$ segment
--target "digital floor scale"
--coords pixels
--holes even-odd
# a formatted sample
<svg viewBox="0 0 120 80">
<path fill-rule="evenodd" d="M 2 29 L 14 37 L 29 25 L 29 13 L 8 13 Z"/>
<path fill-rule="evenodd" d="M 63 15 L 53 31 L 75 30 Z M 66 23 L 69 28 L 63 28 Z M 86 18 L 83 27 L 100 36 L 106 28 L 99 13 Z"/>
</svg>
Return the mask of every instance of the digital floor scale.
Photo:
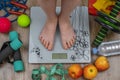
<svg viewBox="0 0 120 80">
<path fill-rule="evenodd" d="M 89 24 L 88 7 L 84 6 L 80 7 L 76 7 L 73 12 L 72 12 L 70 16 L 71 20 L 71 24 L 73 25 L 73 28 L 77 36 L 75 44 L 69 49 L 68 50 L 64 50 L 62 47 L 61 41 L 60 38 L 60 34 L 59 29 L 57 29 L 55 38 L 54 49 L 52 51 L 48 51 L 41 43 L 39 39 L 40 32 L 41 32 L 46 20 L 46 15 L 43 10 L 39 7 L 32 7 L 31 10 L 31 15 L 30 13 L 31 21 L 30 29 L 29 44 L 29 63 L 87 63 L 91 62 L 91 56 L 90 43 L 90 39 Z M 60 12 L 60 7 L 57 7 L 56 9 L 56 13 L 59 14 Z"/>
</svg>

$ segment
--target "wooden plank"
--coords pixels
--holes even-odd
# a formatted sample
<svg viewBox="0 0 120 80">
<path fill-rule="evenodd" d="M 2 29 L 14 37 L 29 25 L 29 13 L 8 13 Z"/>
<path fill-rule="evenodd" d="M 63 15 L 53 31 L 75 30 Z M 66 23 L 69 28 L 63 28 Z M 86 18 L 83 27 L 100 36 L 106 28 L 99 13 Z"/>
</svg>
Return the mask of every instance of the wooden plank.
<svg viewBox="0 0 120 80">
<path fill-rule="evenodd" d="M 29 43 L 28 45 L 29 39 L 28 41 L 29 33 L 29 28 L 20 28 L 17 24 L 16 22 L 12 24 L 12 29 L 18 31 L 20 33 L 20 37 L 23 42 L 24 45 L 23 46 L 21 49 L 22 57 L 25 64 L 25 72 L 15 73 L 13 69 L 13 66 L 10 64 L 6 63 L 0 66 L 0 80 L 32 80 L 31 77 L 31 75 L 32 69 L 37 68 L 39 68 L 40 64 L 28 64 L 28 47 Z M 119 65 L 120 60 L 120 56 L 111 56 L 113 57 L 108 57 L 108 58 L 110 62 L 110 66 L 109 70 L 108 70 L 104 72 L 98 73 L 98 76 L 93 80 L 120 80 L 120 68 L 119 70 L 120 64 Z M 94 21 L 94 17 L 92 16 L 90 16 L 90 24 L 91 40 L 91 44 L 92 42 L 95 38 L 95 37 L 97 34 L 99 30 L 99 25 Z M 120 35 L 112 32 L 111 31 L 107 37 L 106 37 L 105 41 L 117 40 L 120 39 Z M 8 34 L 4 34 L 0 33 L 0 47 L 1 47 L 3 42 L 8 40 Z M 38 5 L 37 4 L 36 0 L 28 0 L 27 4 L 29 7 L 34 6 Z M 49 68 L 54 64 L 41 64 L 44 65 L 48 68 Z M 64 64 L 65 68 L 69 67 L 72 64 Z M 68 76 L 66 76 L 67 80 L 74 80 L 72 79 Z M 83 1 L 86 6 L 87 4 L 87 0 L 81 0 Z M 97 56 L 92 56 L 94 62 L 94 60 L 95 60 Z M 80 80 L 86 80 L 82 78 L 79 78 L 81 79 L 77 79 Z M 57 80 L 62 80 L 58 77 L 59 79 Z M 26 12 L 29 13 L 29 10 Z M 45 76 L 42 77 L 45 78 Z M 44 80 L 46 79 L 41 79 Z"/>
</svg>

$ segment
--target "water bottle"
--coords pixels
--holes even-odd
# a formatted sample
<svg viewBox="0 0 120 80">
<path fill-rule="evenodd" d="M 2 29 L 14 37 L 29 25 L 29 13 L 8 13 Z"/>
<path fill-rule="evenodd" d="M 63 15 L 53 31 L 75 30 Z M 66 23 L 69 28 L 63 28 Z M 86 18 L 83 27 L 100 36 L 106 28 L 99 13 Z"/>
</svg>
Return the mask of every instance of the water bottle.
<svg viewBox="0 0 120 80">
<path fill-rule="evenodd" d="M 105 56 L 109 56 L 116 55 L 120 54 L 120 40 L 118 40 L 116 41 L 104 42 L 99 45 L 98 48 L 93 48 L 92 50 L 93 54 L 96 54 Z"/>
</svg>

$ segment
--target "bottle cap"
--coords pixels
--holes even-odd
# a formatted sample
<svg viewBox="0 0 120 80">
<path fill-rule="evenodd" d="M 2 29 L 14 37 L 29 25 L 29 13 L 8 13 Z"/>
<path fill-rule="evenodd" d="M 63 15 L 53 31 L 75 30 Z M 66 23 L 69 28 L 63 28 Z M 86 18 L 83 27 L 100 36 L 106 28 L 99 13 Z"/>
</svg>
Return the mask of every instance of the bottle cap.
<svg viewBox="0 0 120 80">
<path fill-rule="evenodd" d="M 15 72 L 24 71 L 24 66 L 23 61 L 19 60 L 18 61 L 14 61 L 13 65 L 14 63 L 14 70 Z"/>
<path fill-rule="evenodd" d="M 97 54 L 98 50 L 97 48 L 93 48 L 92 50 L 93 54 Z"/>
<path fill-rule="evenodd" d="M 12 41 L 17 38 L 18 38 L 18 33 L 16 31 L 12 31 L 9 33 L 9 37 L 10 41 Z"/>
</svg>

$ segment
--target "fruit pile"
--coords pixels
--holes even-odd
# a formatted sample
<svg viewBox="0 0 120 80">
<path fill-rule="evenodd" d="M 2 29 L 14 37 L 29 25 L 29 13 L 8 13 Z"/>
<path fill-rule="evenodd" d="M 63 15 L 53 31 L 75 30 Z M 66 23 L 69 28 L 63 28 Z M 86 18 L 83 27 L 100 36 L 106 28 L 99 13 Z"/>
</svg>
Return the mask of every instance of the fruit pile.
<svg viewBox="0 0 120 80">
<path fill-rule="evenodd" d="M 106 70 L 109 69 L 110 66 L 109 63 L 108 59 L 104 56 L 99 56 L 95 61 L 93 64 L 88 64 L 83 67 L 79 64 L 72 64 L 72 65 L 68 67 L 68 70 L 64 70 L 62 66 L 62 64 L 57 64 L 51 67 L 51 70 L 47 70 L 45 67 L 41 66 L 40 69 L 33 69 L 32 75 L 32 79 L 34 80 L 38 80 L 42 78 L 41 74 L 47 74 L 47 75 L 49 79 L 46 78 L 46 80 L 57 80 L 53 77 L 55 73 L 56 74 L 61 75 L 61 80 L 67 80 L 64 78 L 65 74 L 67 74 L 73 79 L 77 79 L 83 76 L 85 79 L 86 80 L 91 80 L 95 78 L 97 76 L 98 72 L 101 72 Z M 59 67 L 58 69 L 57 66 L 59 66 Z M 60 68 L 61 65 L 62 68 Z"/>
<path fill-rule="evenodd" d="M 105 56 L 101 56 L 99 57 L 95 60 L 94 64 L 90 64 L 86 65 L 82 68 L 80 64 L 72 64 L 68 69 L 68 73 L 71 78 L 76 79 L 80 78 L 83 74 L 84 78 L 90 80 L 96 77 L 98 73 L 99 72 L 104 71 L 108 69 L 110 67 L 109 62 Z"/>
</svg>

